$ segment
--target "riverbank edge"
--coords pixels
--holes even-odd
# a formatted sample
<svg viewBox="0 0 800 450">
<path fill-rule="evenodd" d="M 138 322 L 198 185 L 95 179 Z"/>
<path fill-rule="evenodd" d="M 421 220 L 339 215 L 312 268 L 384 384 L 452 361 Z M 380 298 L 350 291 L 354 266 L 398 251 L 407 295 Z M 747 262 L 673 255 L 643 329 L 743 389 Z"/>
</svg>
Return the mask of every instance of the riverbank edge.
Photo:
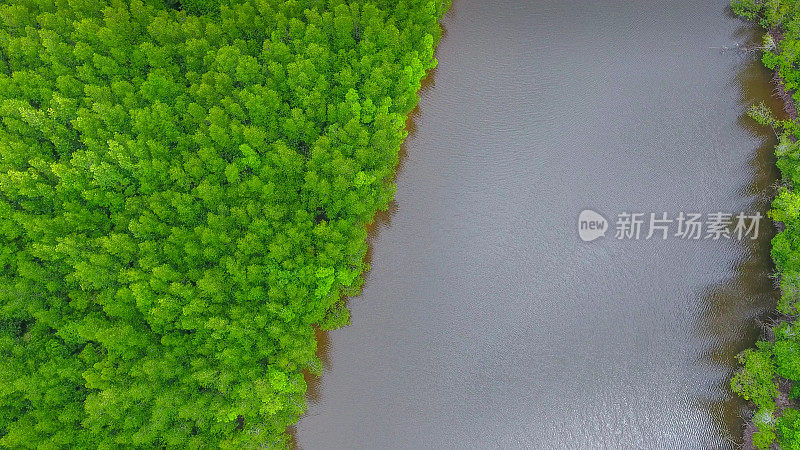
<svg viewBox="0 0 800 450">
<path fill-rule="evenodd" d="M 773 75 L 770 82 L 775 88 L 775 94 L 781 101 L 784 112 L 790 121 L 796 122 L 798 118 L 798 108 L 793 96 L 794 92 L 787 89 L 784 78 L 780 74 L 779 67 L 772 69 Z M 774 419 L 780 418 L 783 414 L 784 409 L 791 406 L 795 406 L 789 396 L 789 392 L 792 387 L 791 381 L 779 377 L 777 381 L 778 395 L 774 398 L 775 402 Z M 743 426 L 743 450 L 759 450 L 754 443 L 754 435 L 760 430 L 755 423 L 754 418 L 757 408 L 748 401 L 748 411 L 750 415 L 746 420 Z M 792 318 L 781 314 L 775 320 L 773 324 L 766 330 L 766 335 L 762 337 L 774 343 L 774 328 Z M 777 49 L 783 40 L 783 31 L 778 27 L 773 26 L 767 30 Z M 776 438 L 769 447 L 773 449 L 781 450 Z M 782 231 L 784 227 L 783 223 L 775 221 L 774 225 L 778 231 Z M 780 274 L 776 269 L 776 282 L 780 285 Z M 781 288 L 781 296 L 785 292 Z"/>
<path fill-rule="evenodd" d="M 426 84 L 431 81 L 438 63 L 436 56 L 436 51 L 446 31 L 442 22 L 444 18 L 451 9 L 453 0 L 438 0 L 441 10 L 437 18 L 440 34 L 434 43 L 434 55 L 435 63 L 432 67 L 427 69 L 422 77 L 416 90 L 414 107 L 403 116 L 403 131 L 408 132 L 409 124 L 413 123 L 413 116 L 419 109 L 419 102 L 421 94 Z M 323 375 L 322 370 L 318 373 L 312 372 L 308 367 L 301 371 L 307 390 L 304 396 L 307 402 L 310 392 L 312 397 L 319 397 L 320 382 Z M 348 319 L 347 324 L 332 328 L 323 328 L 318 324 L 313 324 L 314 334 L 314 339 L 317 344 L 316 356 L 320 358 L 320 352 L 326 352 L 328 344 L 319 345 L 322 340 L 328 341 L 328 332 L 343 328 L 349 325 L 349 308 L 347 314 Z M 285 432 L 288 436 L 287 449 L 294 450 L 301 450 L 297 435 L 297 424 L 307 412 L 303 412 L 294 423 L 288 426 Z M 367 235 L 368 243 L 375 230 L 376 225 L 381 219 L 382 215 L 387 214 L 388 208 L 384 210 L 380 209 L 373 213 L 371 219 L 363 225 Z M 394 183 L 402 163 L 401 159 L 406 140 L 407 134 L 397 150 L 398 156 L 398 163 L 394 166 L 394 170 L 389 178 L 383 181 L 386 186 Z M 368 251 L 361 262 L 367 267 L 357 275 L 363 278 L 370 269 L 370 255 Z M 347 308 L 346 303 L 350 296 L 346 294 L 340 294 L 337 302 Z M 361 295 L 360 288 L 355 295 Z M 390 203 L 395 200 L 393 194 Z M 327 356 L 321 359 L 327 360 Z"/>
</svg>

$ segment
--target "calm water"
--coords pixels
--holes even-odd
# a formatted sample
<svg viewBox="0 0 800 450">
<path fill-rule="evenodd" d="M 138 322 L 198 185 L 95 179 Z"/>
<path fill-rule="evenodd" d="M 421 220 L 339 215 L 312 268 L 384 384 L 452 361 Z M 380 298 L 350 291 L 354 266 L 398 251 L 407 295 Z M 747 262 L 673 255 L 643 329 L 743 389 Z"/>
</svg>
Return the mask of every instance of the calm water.
<svg viewBox="0 0 800 450">
<path fill-rule="evenodd" d="M 759 332 L 757 321 L 774 306 L 768 250 L 773 225 L 762 222 L 762 239 L 753 242 L 660 240 L 618 241 L 610 237 L 586 244 L 577 237 L 577 213 L 586 208 L 597 210 L 613 221 L 620 212 L 765 212 L 775 179 L 769 131 L 758 128 L 742 115 L 748 104 L 770 98 L 769 76 L 753 55 L 711 48 L 756 42 L 756 32 L 729 14 L 726 1 L 510 1 L 456 0 L 444 23 L 447 32 L 437 53 L 440 63 L 424 90 L 397 178 L 397 200 L 372 230 L 371 270 L 362 296 L 349 300 L 354 324 L 320 337 L 326 373 L 312 381 L 310 410 L 295 429 L 297 445 L 305 449 L 384 448 L 727 448 L 740 437 L 740 407 L 726 389 L 735 354 L 752 344 Z"/>
</svg>

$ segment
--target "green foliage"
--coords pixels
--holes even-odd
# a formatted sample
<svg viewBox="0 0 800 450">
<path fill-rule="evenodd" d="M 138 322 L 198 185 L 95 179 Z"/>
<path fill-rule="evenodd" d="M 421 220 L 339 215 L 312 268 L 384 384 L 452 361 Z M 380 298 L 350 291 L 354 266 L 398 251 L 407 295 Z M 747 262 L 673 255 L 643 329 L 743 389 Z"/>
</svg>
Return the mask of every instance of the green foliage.
<svg viewBox="0 0 800 450">
<path fill-rule="evenodd" d="M 756 448 L 764 450 L 770 448 L 776 437 L 775 429 L 774 410 L 774 405 L 770 407 L 762 407 L 757 410 L 752 420 L 757 429 L 752 438 L 753 446 Z"/>
<path fill-rule="evenodd" d="M 303 370 L 319 373 L 313 326 L 330 329 L 350 322 L 341 295 L 355 295 L 361 287 L 367 222 L 394 197 L 392 178 L 408 112 L 415 106 L 422 77 L 437 63 L 432 54 L 441 34 L 438 21 L 447 4 L 432 0 L 375 1 L 315 0 L 14 0 L 0 4 L 0 399 L 0 445 L 15 448 L 116 448 L 281 447 L 287 445 L 286 429 L 305 409 Z"/>
<path fill-rule="evenodd" d="M 743 367 L 731 378 L 731 389 L 745 399 L 753 402 L 757 407 L 767 410 L 773 410 L 775 405 L 774 398 L 778 392 L 774 381 L 775 375 L 775 368 L 772 357 L 770 344 L 762 341 L 758 343 L 757 349 L 748 349 L 736 357 Z"/>
<path fill-rule="evenodd" d="M 797 329 L 800 325 L 784 323 L 774 329 L 776 337 L 775 342 L 772 349 L 774 357 L 776 372 L 780 377 L 790 380 L 794 382 L 800 380 L 800 340 L 797 335 Z"/>
<path fill-rule="evenodd" d="M 784 25 L 788 17 L 790 20 L 794 18 L 796 3 L 797 0 L 732 0 L 731 5 L 734 13 L 750 20 L 758 20 L 761 25 L 768 28 Z"/>
<path fill-rule="evenodd" d="M 777 421 L 777 430 L 778 442 L 783 450 L 800 450 L 800 411 L 792 408 L 785 408 L 781 416 Z"/>
<path fill-rule="evenodd" d="M 800 186 L 800 142 L 794 140 L 789 133 L 783 132 L 780 136 L 778 144 L 775 149 L 775 154 L 777 159 L 776 163 L 781 172 L 783 177 L 791 187 Z"/>
<path fill-rule="evenodd" d="M 749 19 L 755 19 L 758 15 L 761 10 L 761 4 L 756 0 L 732 0 L 731 5 L 733 10 L 735 14 L 745 17 Z"/>
<path fill-rule="evenodd" d="M 751 106 L 748 110 L 748 116 L 754 120 L 761 125 L 771 126 L 774 130 L 779 124 L 779 123 L 772 113 L 768 106 L 763 102 Z"/>
<path fill-rule="evenodd" d="M 753 435 L 752 443 L 755 448 L 763 450 L 769 449 L 775 440 L 776 435 L 772 428 L 761 425 L 757 431 Z"/>
<path fill-rule="evenodd" d="M 220 9 L 220 4 L 219 0 L 180 0 L 178 7 L 188 12 L 189 13 L 198 15 L 207 14 L 219 13 Z"/>
</svg>

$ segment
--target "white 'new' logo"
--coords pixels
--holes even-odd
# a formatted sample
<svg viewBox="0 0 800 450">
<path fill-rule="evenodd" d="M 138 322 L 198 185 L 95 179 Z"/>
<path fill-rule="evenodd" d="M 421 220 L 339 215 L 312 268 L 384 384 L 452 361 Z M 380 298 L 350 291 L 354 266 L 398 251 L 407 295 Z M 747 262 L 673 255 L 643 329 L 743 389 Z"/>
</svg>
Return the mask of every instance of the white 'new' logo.
<svg viewBox="0 0 800 450">
<path fill-rule="evenodd" d="M 591 210 L 584 210 L 579 215 L 578 221 L 579 229 L 579 235 L 582 240 L 587 242 L 592 241 L 604 235 L 608 228 L 608 222 L 603 216 L 596 212 Z"/>
</svg>

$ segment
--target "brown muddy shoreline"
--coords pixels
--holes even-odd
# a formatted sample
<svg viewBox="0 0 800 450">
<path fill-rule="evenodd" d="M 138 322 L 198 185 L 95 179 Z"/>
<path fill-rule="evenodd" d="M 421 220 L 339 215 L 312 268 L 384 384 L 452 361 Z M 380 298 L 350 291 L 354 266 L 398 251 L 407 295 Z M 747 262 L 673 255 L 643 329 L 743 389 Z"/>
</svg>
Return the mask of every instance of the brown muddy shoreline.
<svg viewBox="0 0 800 450">
<path fill-rule="evenodd" d="M 796 104 L 793 97 L 794 91 L 790 91 L 785 88 L 784 79 L 780 76 L 778 68 L 775 68 L 771 79 L 774 89 L 775 96 L 782 102 L 783 110 L 789 120 L 796 120 L 798 117 L 798 112 Z M 786 380 L 780 380 L 778 384 L 778 391 L 779 395 L 776 399 L 776 408 L 775 419 L 781 417 L 783 410 L 787 407 L 796 407 L 797 405 L 788 396 L 792 384 Z M 753 435 L 759 430 L 753 422 L 752 415 L 756 413 L 752 404 L 748 404 L 750 417 L 747 418 L 743 426 L 743 450 L 757 450 L 753 443 Z M 771 327 L 783 321 L 784 317 L 778 317 L 769 325 L 764 325 L 765 330 L 763 338 L 774 342 L 774 336 Z M 773 28 L 768 31 L 776 45 L 782 41 L 783 37 L 783 31 L 777 28 Z M 782 231 L 783 227 L 782 223 L 776 222 L 775 225 L 778 232 Z M 773 449 L 781 449 L 775 441 L 771 447 Z M 776 278 L 775 283 L 780 283 Z"/>
</svg>

